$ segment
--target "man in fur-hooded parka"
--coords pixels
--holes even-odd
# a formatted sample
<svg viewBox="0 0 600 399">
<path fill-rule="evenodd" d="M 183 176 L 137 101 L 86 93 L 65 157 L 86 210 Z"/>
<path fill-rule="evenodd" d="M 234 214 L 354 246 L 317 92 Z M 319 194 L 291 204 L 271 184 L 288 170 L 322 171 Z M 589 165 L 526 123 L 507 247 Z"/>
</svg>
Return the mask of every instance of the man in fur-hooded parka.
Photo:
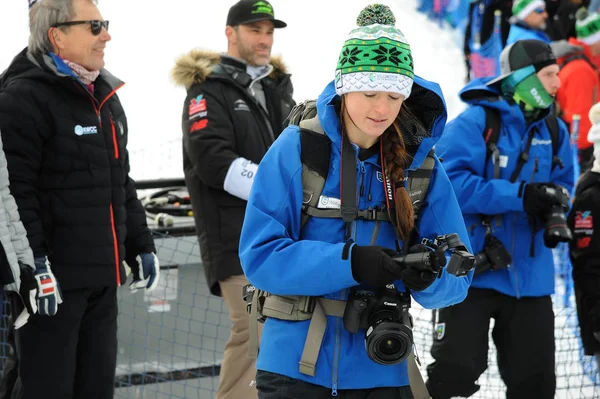
<svg viewBox="0 0 600 399">
<path fill-rule="evenodd" d="M 229 56 L 198 50 L 194 50 L 179 59 L 173 73 L 176 83 L 186 88 L 187 92 L 182 115 L 184 172 L 187 186 L 191 196 L 203 263 L 208 284 L 213 294 L 220 295 L 219 282 L 233 275 L 243 274 L 237 253 L 241 228 L 250 186 L 257 166 L 267 150 L 283 129 L 284 121 L 295 104 L 292 98 L 293 87 L 285 66 L 279 58 L 272 58 L 269 72 L 254 79 L 246 71 L 247 65 L 240 60 Z M 262 105 L 255 94 L 260 85 L 267 106 Z"/>
<path fill-rule="evenodd" d="M 285 27 L 285 22 L 275 19 L 272 7 L 267 1 L 242 0 L 232 6 L 227 19 L 226 34 L 228 42 L 228 53 L 221 55 L 196 49 L 179 59 L 173 71 L 173 77 L 176 83 L 185 87 L 187 91 L 182 114 L 184 175 L 191 198 L 205 276 L 212 294 L 222 296 L 228 308 L 232 324 L 230 337 L 225 347 L 216 399 L 257 398 L 257 392 L 253 380 L 256 372 L 255 361 L 248 356 L 249 340 L 249 319 L 246 313 L 246 304 L 242 297 L 242 288 L 249 283 L 243 273 L 238 254 L 239 241 L 248 198 L 259 164 L 269 148 L 282 131 L 284 121 L 295 104 L 292 98 L 293 90 L 290 77 L 280 59 L 270 57 L 275 28 Z"/>
</svg>

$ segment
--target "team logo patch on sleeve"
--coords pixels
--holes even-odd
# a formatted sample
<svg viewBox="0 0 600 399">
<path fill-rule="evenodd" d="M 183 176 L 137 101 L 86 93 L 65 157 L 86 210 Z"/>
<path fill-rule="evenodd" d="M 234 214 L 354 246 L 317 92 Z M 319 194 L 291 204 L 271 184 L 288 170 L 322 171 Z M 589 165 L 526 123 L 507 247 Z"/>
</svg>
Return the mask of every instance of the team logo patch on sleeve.
<svg viewBox="0 0 600 399">
<path fill-rule="evenodd" d="M 577 240 L 577 248 L 582 249 L 589 247 L 589 246 L 591 243 L 591 237 L 582 237 Z"/>
<path fill-rule="evenodd" d="M 574 228 L 577 229 L 593 229 L 593 219 L 591 211 L 587 210 L 589 211 L 577 211 L 575 217 L 575 221 Z"/>
<path fill-rule="evenodd" d="M 195 116 L 201 116 L 196 114 L 199 114 L 207 112 L 206 101 L 207 100 L 203 99 L 203 95 L 199 95 L 195 98 L 191 99 L 190 104 L 188 109 L 188 113 L 190 117 L 190 119 Z"/>
<path fill-rule="evenodd" d="M 437 340 L 441 340 L 444 338 L 445 334 L 445 323 L 437 323 L 435 326 L 435 339 Z"/>
<path fill-rule="evenodd" d="M 208 126 L 206 99 L 203 98 L 203 95 L 199 95 L 196 97 L 191 99 L 188 110 L 189 118 L 188 120 L 193 121 L 190 126 L 189 133 L 200 131 Z"/>
<path fill-rule="evenodd" d="M 208 123 L 208 119 L 202 119 L 196 121 L 191 124 L 189 133 L 192 133 L 203 129 L 206 128 L 206 127 Z"/>
</svg>

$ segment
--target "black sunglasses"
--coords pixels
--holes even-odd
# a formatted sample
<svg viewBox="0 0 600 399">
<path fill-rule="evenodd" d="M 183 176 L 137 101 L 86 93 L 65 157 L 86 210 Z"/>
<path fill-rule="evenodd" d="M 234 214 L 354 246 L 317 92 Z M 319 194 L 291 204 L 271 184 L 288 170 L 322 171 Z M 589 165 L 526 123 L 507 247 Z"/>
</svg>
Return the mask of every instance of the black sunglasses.
<svg viewBox="0 0 600 399">
<path fill-rule="evenodd" d="M 109 21 L 105 20 L 106 21 L 94 20 L 85 20 L 83 21 L 72 21 L 54 24 L 52 27 L 69 26 L 87 24 L 91 25 L 91 33 L 95 36 L 100 34 L 103 26 L 108 32 L 109 25 Z"/>
</svg>

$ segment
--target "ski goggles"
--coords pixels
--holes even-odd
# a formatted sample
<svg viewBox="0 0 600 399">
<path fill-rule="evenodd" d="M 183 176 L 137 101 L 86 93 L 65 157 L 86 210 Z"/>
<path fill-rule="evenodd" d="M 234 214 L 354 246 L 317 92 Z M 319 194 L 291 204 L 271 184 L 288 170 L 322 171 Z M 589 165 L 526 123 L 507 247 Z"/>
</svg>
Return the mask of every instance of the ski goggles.
<svg viewBox="0 0 600 399">
<path fill-rule="evenodd" d="M 94 20 L 83 20 L 81 21 L 72 21 L 59 23 L 52 25 L 52 27 L 69 26 L 88 24 L 91 26 L 91 32 L 94 36 L 98 36 L 101 32 L 103 27 L 108 31 L 109 25 L 109 21 L 105 20 L 106 21 Z"/>
<path fill-rule="evenodd" d="M 534 9 L 534 12 L 538 14 L 542 14 L 547 11 L 546 10 L 545 7 L 538 7 Z"/>
</svg>

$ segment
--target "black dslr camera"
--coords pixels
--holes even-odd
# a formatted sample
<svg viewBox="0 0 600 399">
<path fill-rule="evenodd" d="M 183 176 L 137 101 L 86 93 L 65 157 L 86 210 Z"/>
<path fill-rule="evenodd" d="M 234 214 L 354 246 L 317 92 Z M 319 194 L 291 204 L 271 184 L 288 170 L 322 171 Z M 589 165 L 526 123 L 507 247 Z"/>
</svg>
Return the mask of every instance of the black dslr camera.
<svg viewBox="0 0 600 399">
<path fill-rule="evenodd" d="M 498 270 L 508 267 L 512 262 L 512 257 L 500 240 L 488 233 L 485 238 L 483 250 L 475 255 L 475 275 L 478 275 L 490 269 Z"/>
<path fill-rule="evenodd" d="M 423 241 L 423 245 L 430 246 L 441 252 L 449 251 L 451 255 L 450 259 L 446 267 L 448 273 L 459 277 L 466 276 L 475 266 L 475 258 L 468 250 L 465 245 L 461 242 L 460 237 L 455 233 L 438 236 L 432 241 L 425 239 Z"/>
<path fill-rule="evenodd" d="M 352 290 L 348 298 L 343 317 L 345 329 L 351 333 L 357 333 L 360 328 L 365 329 L 365 348 L 370 359 L 379 364 L 388 365 L 400 363 L 408 357 L 413 346 L 412 321 L 409 311 L 410 305 L 410 296 L 408 292 L 402 293 L 398 292 L 392 283 L 374 294 L 370 291 Z"/>
<path fill-rule="evenodd" d="M 555 198 L 556 202 L 551 208 L 551 210 L 544 215 L 542 217 L 545 222 L 544 231 L 544 244 L 549 248 L 554 248 L 561 242 L 569 242 L 572 238 L 572 234 L 567 224 L 565 213 L 569 208 L 569 193 L 564 187 L 558 186 L 545 186 L 543 187 L 547 194 Z"/>
</svg>

